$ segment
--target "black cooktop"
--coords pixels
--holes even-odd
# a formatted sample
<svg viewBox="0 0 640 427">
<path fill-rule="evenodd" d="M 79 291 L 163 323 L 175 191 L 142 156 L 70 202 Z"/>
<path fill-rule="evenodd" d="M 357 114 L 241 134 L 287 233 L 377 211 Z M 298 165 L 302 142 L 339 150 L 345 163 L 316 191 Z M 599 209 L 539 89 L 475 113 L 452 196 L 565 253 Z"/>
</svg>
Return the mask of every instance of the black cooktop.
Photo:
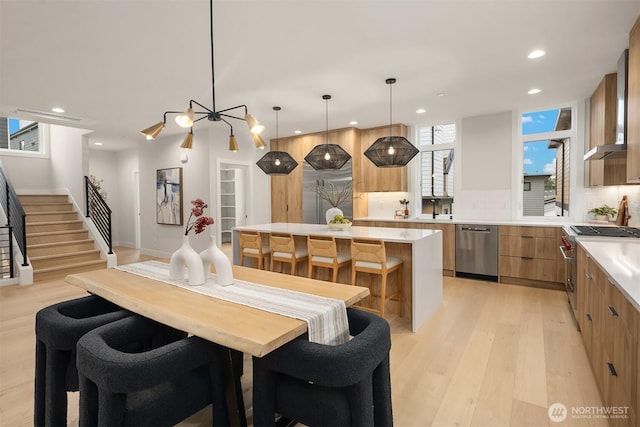
<svg viewBox="0 0 640 427">
<path fill-rule="evenodd" d="M 610 226 L 571 226 L 571 229 L 579 236 L 590 236 L 613 237 L 625 237 L 640 238 L 640 229 L 632 227 Z"/>
</svg>

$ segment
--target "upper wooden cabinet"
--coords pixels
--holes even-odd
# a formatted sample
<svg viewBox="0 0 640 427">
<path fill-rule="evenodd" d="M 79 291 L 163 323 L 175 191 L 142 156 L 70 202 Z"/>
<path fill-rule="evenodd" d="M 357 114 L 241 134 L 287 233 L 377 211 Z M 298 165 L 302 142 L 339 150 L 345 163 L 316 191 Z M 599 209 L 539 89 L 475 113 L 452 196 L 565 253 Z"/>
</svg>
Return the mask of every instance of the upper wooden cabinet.
<svg viewBox="0 0 640 427">
<path fill-rule="evenodd" d="M 590 128 L 589 149 L 600 145 L 613 143 L 616 138 L 616 129 L 617 73 L 606 74 L 590 98 Z M 588 186 L 618 185 L 626 183 L 626 157 L 589 161 Z"/>
<path fill-rule="evenodd" d="M 302 223 L 303 217 L 302 203 L 303 195 L 303 167 L 304 157 L 317 145 L 327 143 L 327 132 L 322 132 L 282 138 L 271 141 L 271 150 L 287 151 L 299 164 L 288 176 L 271 176 L 271 222 Z M 328 135 L 329 143 L 339 145 L 355 158 L 354 154 L 359 143 L 359 130 L 354 128 L 344 128 L 346 129 L 331 130 Z M 354 214 L 366 216 L 366 209 L 363 215 L 361 204 L 366 204 L 366 198 L 358 198 L 354 187 Z M 356 170 L 354 162 L 353 172 L 355 177 Z"/>
<path fill-rule="evenodd" d="M 331 144 L 338 144 L 348 152 L 352 157 L 353 197 L 353 217 L 368 217 L 368 192 L 395 191 L 407 191 L 408 186 L 407 167 L 395 168 L 378 168 L 364 156 L 364 152 L 377 138 L 389 135 L 389 126 L 367 129 L 346 128 L 329 131 L 328 137 Z M 317 145 L 325 144 L 327 140 L 327 133 L 323 131 L 315 133 L 281 138 L 271 141 L 271 150 L 287 151 L 300 165 L 287 176 L 271 176 L 271 222 L 302 223 L 303 167 L 304 157 Z M 407 127 L 400 123 L 392 126 L 393 135 L 407 136 Z"/>
<path fill-rule="evenodd" d="M 628 183 L 640 183 L 640 17 L 638 17 L 630 33 L 629 44 L 628 80 L 627 131 L 627 166 L 626 171 Z"/>
<path fill-rule="evenodd" d="M 390 129 L 388 125 L 374 128 L 360 130 L 360 147 L 358 159 L 354 159 L 354 186 L 356 186 L 363 192 L 377 192 L 408 191 L 408 184 L 407 167 L 381 168 L 376 167 L 369 159 L 365 157 L 364 153 L 379 137 L 389 136 Z M 400 124 L 394 124 L 391 128 L 392 135 L 407 137 L 407 126 Z M 357 180 L 355 177 L 355 171 L 359 169 L 359 175 Z"/>
</svg>

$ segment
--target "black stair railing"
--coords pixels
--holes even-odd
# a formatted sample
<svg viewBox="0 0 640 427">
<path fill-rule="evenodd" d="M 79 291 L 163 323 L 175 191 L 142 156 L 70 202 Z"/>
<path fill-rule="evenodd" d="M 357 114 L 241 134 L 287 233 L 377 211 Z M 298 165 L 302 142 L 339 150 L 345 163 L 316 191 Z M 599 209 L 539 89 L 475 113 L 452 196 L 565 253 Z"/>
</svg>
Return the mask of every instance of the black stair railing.
<svg viewBox="0 0 640 427">
<path fill-rule="evenodd" d="M 12 227 L 8 226 L 0 227 L 0 278 L 13 278 L 14 276 L 13 247 L 12 240 Z"/>
<path fill-rule="evenodd" d="M 109 254 L 113 254 L 112 247 L 112 239 L 111 210 L 95 185 L 90 180 L 87 176 L 84 177 L 85 187 L 86 213 L 86 217 L 91 219 L 101 235 L 109 247 Z"/>
<path fill-rule="evenodd" d="M 12 185 L 0 166 L 0 186 L 2 187 L 0 191 L 0 202 L 7 218 L 7 226 L 11 227 L 12 233 L 18 244 L 23 256 L 23 266 L 28 266 L 26 230 L 26 216 L 24 210 Z M 13 265 L 13 258 L 10 263 Z"/>
</svg>

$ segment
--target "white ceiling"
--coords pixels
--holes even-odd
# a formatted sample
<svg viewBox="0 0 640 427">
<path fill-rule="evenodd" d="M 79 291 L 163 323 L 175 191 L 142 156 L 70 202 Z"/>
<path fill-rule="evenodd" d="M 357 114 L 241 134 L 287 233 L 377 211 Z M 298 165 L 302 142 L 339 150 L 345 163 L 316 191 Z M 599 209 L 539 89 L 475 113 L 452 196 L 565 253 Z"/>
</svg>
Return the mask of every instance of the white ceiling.
<svg viewBox="0 0 640 427">
<path fill-rule="evenodd" d="M 442 123 L 465 117 L 509 110 L 535 110 L 589 97 L 604 74 L 615 71 L 618 56 L 628 45 L 628 33 L 640 11 L 639 0 L 509 0 L 495 1 L 473 0 L 342 0 L 215 0 L 214 5 L 215 85 L 217 110 L 246 103 L 251 113 L 267 126 L 265 140 L 275 137 L 275 104 L 282 107 L 279 117 L 279 136 L 288 136 L 298 129 L 304 133 L 325 130 L 325 93 L 333 96 L 329 103 L 329 128 L 346 127 L 354 119 L 361 128 L 389 123 L 389 87 L 384 80 L 390 76 L 398 79 L 393 88 L 393 121 L 410 125 Z M 131 148 L 145 141 L 138 131 L 159 121 L 166 110 L 186 110 L 190 98 L 212 108 L 209 18 L 208 0 L 0 0 L 0 114 L 16 116 L 16 108 L 47 112 L 54 106 L 62 106 L 73 121 L 39 120 L 91 129 L 90 142 L 102 141 L 105 149 Z M 241 150 L 252 146 L 244 123 L 232 120 Z M 162 135 L 184 133 L 170 118 Z M 535 47 L 546 50 L 547 55 L 534 61 L 526 57 Z M 202 121 L 196 127 L 227 127 L 222 123 Z M 533 87 L 543 90 L 537 95 L 526 94 Z M 415 113 L 419 107 L 427 110 L 422 116 Z"/>
</svg>

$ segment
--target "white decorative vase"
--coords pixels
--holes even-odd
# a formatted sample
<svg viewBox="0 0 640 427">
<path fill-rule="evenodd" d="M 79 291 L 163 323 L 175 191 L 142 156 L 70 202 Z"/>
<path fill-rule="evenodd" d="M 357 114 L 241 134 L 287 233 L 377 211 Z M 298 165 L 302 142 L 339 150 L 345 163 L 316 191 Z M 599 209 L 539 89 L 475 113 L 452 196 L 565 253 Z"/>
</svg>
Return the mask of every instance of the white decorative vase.
<svg viewBox="0 0 640 427">
<path fill-rule="evenodd" d="M 170 262 L 170 279 L 175 280 L 185 279 L 185 266 L 188 284 L 193 286 L 202 284 L 206 281 L 201 259 L 199 255 L 191 246 L 189 242 L 189 236 L 185 235 L 183 238 L 183 242 L 181 247 L 171 255 Z"/>
<path fill-rule="evenodd" d="M 221 286 L 227 286 L 232 285 L 234 280 L 231 261 L 217 245 L 215 235 L 210 235 L 210 246 L 199 254 L 206 277 L 210 277 L 211 271 L 211 264 L 213 264 L 215 271 L 217 284 Z"/>
<path fill-rule="evenodd" d="M 326 221 L 328 225 L 332 219 L 333 220 L 336 214 L 337 215 L 343 215 L 343 211 L 337 207 L 330 207 L 326 212 Z"/>
</svg>

